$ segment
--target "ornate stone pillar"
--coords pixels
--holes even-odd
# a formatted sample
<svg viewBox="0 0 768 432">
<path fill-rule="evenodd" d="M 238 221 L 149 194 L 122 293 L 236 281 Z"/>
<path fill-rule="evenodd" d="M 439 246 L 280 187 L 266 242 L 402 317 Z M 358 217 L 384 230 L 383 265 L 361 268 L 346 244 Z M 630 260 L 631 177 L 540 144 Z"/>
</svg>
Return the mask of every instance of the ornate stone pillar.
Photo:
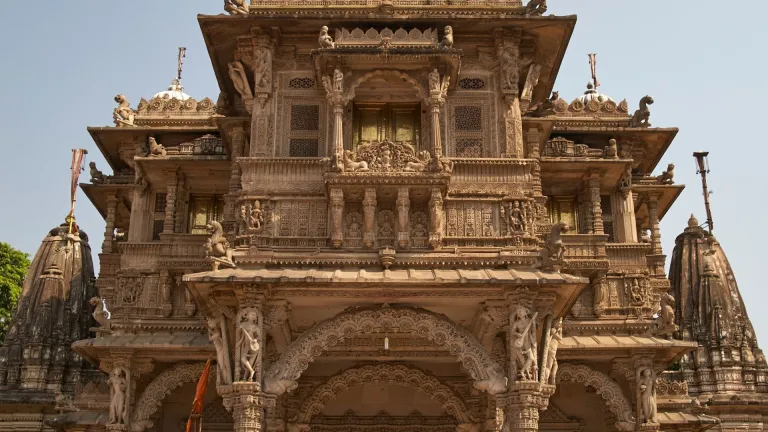
<svg viewBox="0 0 768 432">
<path fill-rule="evenodd" d="M 504 424 L 502 431 L 519 432 L 534 432 L 539 430 L 539 411 L 547 408 L 549 399 L 555 391 L 555 386 L 551 385 L 544 385 L 536 381 L 517 381 L 512 384 L 508 393 L 497 397 L 497 403 L 504 407 Z"/>
<path fill-rule="evenodd" d="M 588 182 L 590 203 L 592 207 L 592 234 L 604 234 L 604 227 L 602 215 L 602 210 L 600 188 L 601 179 L 602 175 L 598 172 L 592 171 L 588 176 L 587 180 Z"/>
<path fill-rule="evenodd" d="M 400 187 L 398 190 L 398 196 L 396 201 L 396 205 L 398 213 L 397 226 L 397 244 L 402 249 L 408 248 L 409 244 L 409 239 L 410 197 L 408 187 Z"/>
<path fill-rule="evenodd" d="M 176 282 L 176 286 L 184 290 L 184 295 L 185 303 L 184 307 L 185 311 L 185 314 L 189 317 L 193 316 L 196 310 L 196 304 L 193 298 L 191 293 L 183 281 L 183 276 L 184 275 L 180 274 L 175 277 Z M 190 272 L 185 272 L 186 274 Z"/>
<path fill-rule="evenodd" d="M 494 34 L 498 58 L 500 65 L 500 77 L 502 100 L 506 107 L 504 114 L 505 125 L 504 136 L 503 157 L 514 158 L 525 157 L 521 103 L 520 105 L 520 69 L 521 65 L 520 44 L 522 33 L 521 29 L 497 29 Z"/>
<path fill-rule="evenodd" d="M 253 85 L 252 98 L 244 96 L 244 103 L 252 116 L 251 123 L 251 136 L 250 157 L 268 157 L 272 155 L 269 130 L 269 118 L 272 113 L 273 64 L 275 39 L 264 27 L 252 27 L 250 35 L 237 37 L 237 46 L 234 57 L 235 61 L 247 65 L 253 76 Z M 249 94 L 250 90 L 244 93 Z"/>
<path fill-rule="evenodd" d="M 442 194 L 440 188 L 433 188 L 431 192 L 429 203 L 430 219 L 429 244 L 432 249 L 436 249 L 440 248 L 445 230 L 445 210 L 444 210 Z"/>
<path fill-rule="evenodd" d="M 330 197 L 330 211 L 331 233 L 331 245 L 335 248 L 340 248 L 343 244 L 343 225 L 344 203 L 344 197 L 342 189 L 338 188 L 332 188 L 329 193 Z"/>
<path fill-rule="evenodd" d="M 114 350 L 110 356 L 101 361 L 100 368 L 109 373 L 108 384 L 110 391 L 110 402 L 106 431 L 121 431 L 143 430 L 150 425 L 142 424 L 137 424 L 133 421 L 133 407 L 137 382 L 142 374 L 150 372 L 153 368 L 152 359 L 135 357 L 132 350 Z"/>
<path fill-rule="evenodd" d="M 335 69 L 332 76 L 328 75 L 323 75 L 322 80 L 326 93 L 326 97 L 333 113 L 333 121 L 331 147 L 333 153 L 332 155 L 335 159 L 340 167 L 343 167 L 344 136 L 343 123 L 344 109 L 347 103 L 347 97 L 344 93 L 343 80 L 344 82 L 344 75 L 340 70 Z"/>
<path fill-rule="evenodd" d="M 143 175 L 137 164 L 136 171 L 134 195 L 131 209 L 128 236 L 128 242 L 138 242 L 149 241 L 151 236 L 151 190 L 149 184 Z"/>
<path fill-rule="evenodd" d="M 363 223 L 364 228 L 363 235 L 363 242 L 366 248 L 371 248 L 374 246 L 376 237 L 375 236 L 375 230 L 376 222 L 375 224 L 377 202 L 376 197 L 376 190 L 373 188 L 366 188 L 364 193 L 363 206 L 363 214 L 364 218 Z"/>
<path fill-rule="evenodd" d="M 160 280 L 159 282 L 161 302 L 160 309 L 163 316 L 167 317 L 171 316 L 172 312 L 172 289 L 173 279 L 170 275 L 169 270 L 160 270 Z"/>
<path fill-rule="evenodd" d="M 662 255 L 663 253 L 661 245 L 661 237 L 659 223 L 658 202 L 659 194 L 650 194 L 648 197 L 648 210 L 651 227 L 651 235 L 652 255 Z"/>
<path fill-rule="evenodd" d="M 647 357 L 640 357 L 635 359 L 634 366 L 635 371 L 634 380 L 634 384 L 636 395 L 636 418 L 638 431 L 658 431 L 660 427 L 657 416 L 656 379 L 656 374 L 652 360 Z"/>
<path fill-rule="evenodd" d="M 230 232 L 234 231 L 236 224 L 236 210 L 235 206 L 241 187 L 241 173 L 237 159 L 243 156 L 245 151 L 247 135 L 245 129 L 242 125 L 235 125 L 227 130 L 231 145 L 231 163 L 228 193 L 224 196 L 225 204 L 224 219 L 224 226 L 231 227 Z"/>
<path fill-rule="evenodd" d="M 107 197 L 106 220 L 106 224 L 102 246 L 102 254 L 108 254 L 112 253 L 115 240 L 114 237 L 116 214 L 118 202 L 117 196 L 113 194 Z"/>
<path fill-rule="evenodd" d="M 538 128 L 535 126 L 533 126 L 528 128 L 525 139 L 527 146 L 527 157 L 531 159 L 540 159 L 540 144 L 539 146 L 540 134 Z"/>
<path fill-rule="evenodd" d="M 442 140 L 440 122 L 440 110 L 444 105 L 450 83 L 450 77 L 446 76 L 441 77 L 437 69 L 434 69 L 429 75 L 428 79 L 429 85 L 429 96 L 427 99 L 427 103 L 430 113 L 431 139 L 431 148 L 433 156 L 437 159 L 443 156 Z"/>
<path fill-rule="evenodd" d="M 633 243 L 637 243 L 637 232 L 633 194 L 632 193 L 632 180 L 631 167 L 628 167 L 621 180 L 621 184 L 617 196 L 616 204 L 614 207 L 614 212 L 618 217 L 616 218 L 617 226 L 616 233 L 618 242 Z"/>
<path fill-rule="evenodd" d="M 593 294 L 593 304 L 595 316 L 600 317 L 604 314 L 606 308 L 610 303 L 610 295 L 608 282 L 605 273 L 599 273 L 597 277 L 592 280 Z"/>
<path fill-rule="evenodd" d="M 174 233 L 176 204 L 178 184 L 178 173 L 176 169 L 165 171 L 166 179 L 166 191 L 167 189 L 166 198 L 166 204 L 163 228 L 163 234 L 170 234 Z"/>
</svg>

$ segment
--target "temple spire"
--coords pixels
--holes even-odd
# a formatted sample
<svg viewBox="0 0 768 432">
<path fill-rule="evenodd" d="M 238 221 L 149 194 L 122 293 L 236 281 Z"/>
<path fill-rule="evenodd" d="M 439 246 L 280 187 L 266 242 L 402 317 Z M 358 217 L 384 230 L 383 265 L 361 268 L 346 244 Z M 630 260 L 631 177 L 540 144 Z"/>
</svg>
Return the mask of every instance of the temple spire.
<svg viewBox="0 0 768 432">
<path fill-rule="evenodd" d="M 702 179 L 702 184 L 707 220 L 708 233 L 712 236 L 713 228 L 713 223 L 709 199 L 710 194 L 708 189 L 707 180 L 707 174 L 710 172 L 707 157 L 709 152 L 694 152 L 693 155 L 696 159 L 697 163 L 697 174 L 700 174 Z"/>
</svg>

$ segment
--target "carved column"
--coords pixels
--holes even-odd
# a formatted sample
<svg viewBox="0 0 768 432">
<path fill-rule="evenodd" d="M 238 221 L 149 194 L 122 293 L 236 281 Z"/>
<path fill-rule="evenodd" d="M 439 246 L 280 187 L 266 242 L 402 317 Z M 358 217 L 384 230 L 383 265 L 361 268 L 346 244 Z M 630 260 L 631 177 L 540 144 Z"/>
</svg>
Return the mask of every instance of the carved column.
<svg viewBox="0 0 768 432">
<path fill-rule="evenodd" d="M 106 224 L 102 246 L 102 253 L 105 254 L 113 253 L 115 224 L 118 201 L 117 197 L 113 194 L 107 197 L 106 220 Z"/>
<path fill-rule="evenodd" d="M 661 245 L 661 237 L 659 223 L 658 202 L 659 194 L 650 194 L 648 197 L 648 210 L 651 227 L 651 235 L 652 255 L 662 255 L 663 253 Z"/>
<path fill-rule="evenodd" d="M 272 113 L 273 63 L 275 40 L 269 33 L 267 29 L 259 27 L 252 27 L 250 35 L 238 37 L 235 53 L 235 60 L 247 65 L 253 77 L 253 102 L 243 100 L 252 116 L 251 123 L 251 136 L 250 156 L 257 157 L 267 157 L 271 156 L 269 128 L 270 124 L 269 119 Z"/>
<path fill-rule="evenodd" d="M 178 287 L 184 291 L 184 297 L 185 303 L 184 307 L 185 311 L 185 314 L 189 317 L 193 316 L 196 310 L 196 304 L 193 298 L 191 293 L 183 281 L 183 275 L 180 274 L 175 277 L 176 285 Z M 186 274 L 190 272 L 185 272 Z"/>
<path fill-rule="evenodd" d="M 344 136 L 343 120 L 344 111 L 347 101 L 343 86 L 344 75 L 340 70 L 336 69 L 332 75 L 324 75 L 322 78 L 323 84 L 326 91 L 326 97 L 334 115 L 333 121 L 331 147 L 333 155 L 340 166 L 343 166 Z"/>
<path fill-rule="evenodd" d="M 398 190 L 398 195 L 396 203 L 398 214 L 397 233 L 397 243 L 400 248 L 405 249 L 409 246 L 409 228 L 410 206 L 410 199 L 408 187 L 400 187 Z"/>
<path fill-rule="evenodd" d="M 343 243 L 343 224 L 344 202 L 344 198 L 343 191 L 338 188 L 332 188 L 330 191 L 330 211 L 331 233 L 331 245 L 335 248 L 340 248 Z"/>
<path fill-rule="evenodd" d="M 537 127 L 533 126 L 528 128 L 525 138 L 527 146 L 527 157 L 531 159 L 540 159 L 540 147 L 539 145 L 540 135 L 539 131 Z"/>
<path fill-rule="evenodd" d="M 334 155 L 338 155 L 338 160 L 343 160 L 341 156 L 344 148 L 343 141 L 343 121 L 344 105 L 336 101 L 332 106 L 333 113 L 334 117 L 333 130 L 332 146 L 334 150 Z"/>
<path fill-rule="evenodd" d="M 110 394 L 110 400 L 109 415 L 106 426 L 106 431 L 121 431 L 144 430 L 148 425 L 132 423 L 133 407 L 135 400 L 135 394 L 137 382 L 142 374 L 150 372 L 153 368 L 152 359 L 135 357 L 135 353 L 131 350 L 113 350 L 110 356 L 103 359 L 100 366 L 102 370 L 109 373 L 108 385 L 111 389 Z"/>
<path fill-rule="evenodd" d="M 134 195 L 131 208 L 128 237 L 128 242 L 138 242 L 149 241 L 151 236 L 151 191 L 150 186 L 145 178 L 140 171 L 140 169 L 137 165 Z"/>
<path fill-rule="evenodd" d="M 163 228 L 163 234 L 170 234 L 174 233 L 175 223 L 175 215 L 177 194 L 178 182 L 178 172 L 174 169 L 165 172 L 167 182 L 166 204 Z"/>
<path fill-rule="evenodd" d="M 363 223 L 364 227 L 363 238 L 364 245 L 368 248 L 372 248 L 375 243 L 375 223 L 377 202 L 376 197 L 376 190 L 373 188 L 366 188 L 364 193 L 363 206 L 364 219 Z"/>
<path fill-rule="evenodd" d="M 593 298 L 594 312 L 595 316 L 600 317 L 605 313 L 605 309 L 610 303 L 610 298 L 609 287 L 605 273 L 601 273 L 592 281 L 593 293 Z"/>
<path fill-rule="evenodd" d="M 233 228 L 229 231 L 234 231 L 236 224 L 236 210 L 235 206 L 241 187 L 241 172 L 236 158 L 243 157 L 245 151 L 247 135 L 243 125 L 235 125 L 227 131 L 230 139 L 231 147 L 231 163 L 229 185 L 228 192 L 225 196 L 224 226 Z"/>
<path fill-rule="evenodd" d="M 167 317 L 171 316 L 172 312 L 172 287 L 173 279 L 170 275 L 168 270 L 161 270 L 160 275 L 160 280 L 159 282 L 161 302 L 160 309 L 163 316 Z"/>
<path fill-rule="evenodd" d="M 432 249 L 436 249 L 440 248 L 445 229 L 445 213 L 442 195 L 440 188 L 433 188 L 431 192 L 429 203 L 430 221 L 429 244 Z"/>
<path fill-rule="evenodd" d="M 592 233 L 597 234 L 604 234 L 604 227 L 602 215 L 601 194 L 600 195 L 601 174 L 597 172 L 590 172 L 587 179 L 589 190 L 589 196 L 592 209 L 591 216 L 592 214 Z"/>
<path fill-rule="evenodd" d="M 430 113 L 431 139 L 431 147 L 432 153 L 435 158 L 439 158 L 443 156 L 440 120 L 440 109 L 444 106 L 448 88 L 450 83 L 450 78 L 446 76 L 441 77 L 436 68 L 429 75 L 429 96 L 427 99 L 427 103 Z"/>
<path fill-rule="evenodd" d="M 502 100 L 506 107 L 504 114 L 505 126 L 504 136 L 503 157 L 515 158 L 524 157 L 524 149 L 522 121 L 522 113 L 520 103 L 520 73 L 521 61 L 519 48 L 522 34 L 521 29 L 498 29 L 494 32 L 497 54 L 500 65 L 499 69 Z"/>
<path fill-rule="evenodd" d="M 656 374 L 652 359 L 645 356 L 638 356 L 634 362 L 634 380 L 629 380 L 634 384 L 636 399 L 636 418 L 638 431 L 658 431 L 660 426 L 657 415 L 656 382 Z"/>
</svg>

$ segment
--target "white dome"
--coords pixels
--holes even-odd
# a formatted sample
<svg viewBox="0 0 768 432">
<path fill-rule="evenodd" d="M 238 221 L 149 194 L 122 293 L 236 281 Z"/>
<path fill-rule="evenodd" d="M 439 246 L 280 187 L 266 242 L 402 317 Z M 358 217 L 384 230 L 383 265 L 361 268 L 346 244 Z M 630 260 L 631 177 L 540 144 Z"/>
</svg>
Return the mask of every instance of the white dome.
<svg viewBox="0 0 768 432">
<path fill-rule="evenodd" d="M 609 101 L 614 101 L 609 96 L 598 93 L 595 88 L 593 83 L 589 82 L 587 86 L 587 90 L 584 94 L 580 99 L 585 105 L 591 101 L 596 100 L 601 103 Z"/>
<path fill-rule="evenodd" d="M 178 79 L 174 79 L 171 84 L 166 91 L 159 92 L 152 97 L 154 98 L 171 99 L 175 99 L 179 100 L 184 101 L 191 97 L 183 92 L 183 87 Z"/>
</svg>

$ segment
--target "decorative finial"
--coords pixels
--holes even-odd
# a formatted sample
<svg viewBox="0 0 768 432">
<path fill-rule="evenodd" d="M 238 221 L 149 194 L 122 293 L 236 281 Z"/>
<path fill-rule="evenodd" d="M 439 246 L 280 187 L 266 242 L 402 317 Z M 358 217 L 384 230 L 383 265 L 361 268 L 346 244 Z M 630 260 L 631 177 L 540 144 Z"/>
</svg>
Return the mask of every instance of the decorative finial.
<svg viewBox="0 0 768 432">
<path fill-rule="evenodd" d="M 693 155 L 697 163 L 697 174 L 700 174 L 702 179 L 702 185 L 704 198 L 705 208 L 707 216 L 707 220 L 708 232 L 711 237 L 713 229 L 713 223 L 709 199 L 710 194 L 708 188 L 706 176 L 710 171 L 708 163 L 708 152 L 704 151 L 705 152 L 694 152 Z"/>
<path fill-rule="evenodd" d="M 694 228 L 699 226 L 699 222 L 698 220 L 692 212 L 688 221 L 688 227 L 690 228 Z"/>
</svg>

